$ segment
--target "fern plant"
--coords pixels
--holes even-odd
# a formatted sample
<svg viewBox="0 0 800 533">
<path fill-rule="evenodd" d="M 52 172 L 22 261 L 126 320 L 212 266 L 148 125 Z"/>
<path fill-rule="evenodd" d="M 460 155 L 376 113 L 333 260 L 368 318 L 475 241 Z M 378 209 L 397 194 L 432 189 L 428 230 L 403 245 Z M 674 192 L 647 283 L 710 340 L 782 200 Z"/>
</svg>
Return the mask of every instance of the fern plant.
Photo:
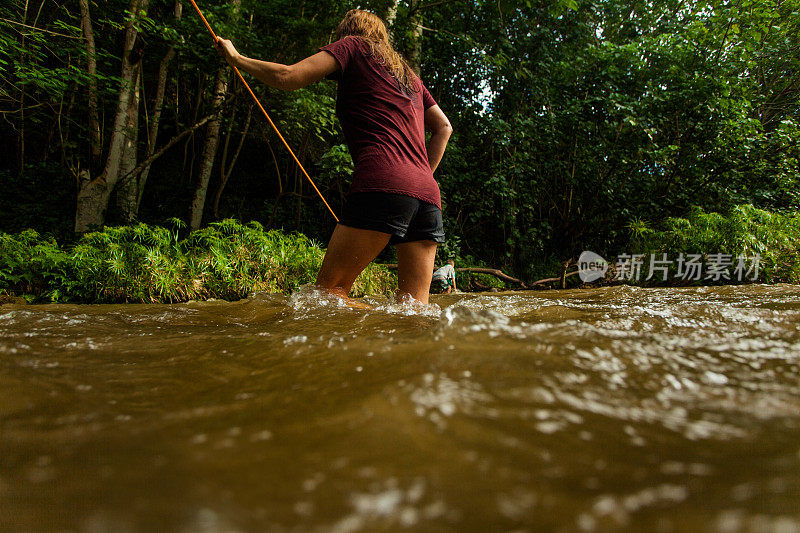
<svg viewBox="0 0 800 533">
<path fill-rule="evenodd" d="M 736 206 L 725 214 L 706 212 L 699 208 L 693 208 L 685 218 L 667 218 L 658 229 L 652 228 L 642 221 L 630 226 L 631 234 L 631 250 L 647 255 L 667 253 L 669 257 L 676 257 L 679 253 L 690 254 L 724 253 L 733 255 L 760 256 L 762 279 L 768 282 L 800 282 L 800 214 L 784 214 L 763 210 L 747 204 Z"/>
<path fill-rule="evenodd" d="M 243 224 L 231 219 L 220 221 L 179 239 L 180 232 L 185 226 L 180 220 L 172 219 L 171 228 L 139 224 L 135 226 L 111 227 L 85 235 L 71 248 L 61 249 L 54 240 L 45 238 L 30 230 L 14 235 L 0 233 L 0 292 L 8 294 L 29 294 L 42 301 L 109 302 L 175 302 L 206 298 L 239 299 L 255 292 L 276 292 L 289 293 L 301 285 L 313 282 L 325 252 L 319 245 L 301 234 L 289 234 L 276 230 L 267 231 L 257 222 Z M 354 292 L 357 296 L 390 293 L 396 286 L 396 277 L 383 267 L 372 265 L 355 281 Z"/>
</svg>

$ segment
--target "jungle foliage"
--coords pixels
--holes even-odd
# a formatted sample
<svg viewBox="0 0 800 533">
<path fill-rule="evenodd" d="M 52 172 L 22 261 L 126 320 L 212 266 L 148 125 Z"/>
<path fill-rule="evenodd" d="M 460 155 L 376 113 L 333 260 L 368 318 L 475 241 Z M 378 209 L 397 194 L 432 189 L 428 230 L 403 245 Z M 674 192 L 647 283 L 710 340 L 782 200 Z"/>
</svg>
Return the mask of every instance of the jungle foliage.
<svg viewBox="0 0 800 533">
<path fill-rule="evenodd" d="M 180 231 L 186 224 L 175 218 L 170 228 L 139 224 L 130 226 L 110 227 L 84 235 L 75 245 L 62 248 L 51 238 L 42 237 L 35 230 L 27 230 L 15 235 L 0 233 L 0 294 L 24 295 L 38 302 L 63 302 L 108 303 L 119 302 L 168 303 L 211 298 L 235 300 L 256 292 L 279 292 L 288 294 L 302 285 L 314 282 L 325 251 L 304 235 L 285 233 L 279 230 L 265 231 L 257 221 L 244 225 L 232 220 L 214 222 L 181 240 Z M 381 266 L 371 264 L 357 280 L 353 288 L 353 296 L 390 294 L 396 287 L 396 276 Z"/>
<path fill-rule="evenodd" d="M 748 258 L 745 262 L 748 267 L 752 267 L 752 257 L 759 257 L 758 281 L 800 283 L 800 214 L 783 215 L 755 208 L 751 205 L 739 205 L 727 213 L 705 212 L 696 206 L 684 217 L 671 217 L 661 222 L 656 229 L 640 221 L 631 225 L 633 231 L 632 248 L 649 258 L 652 253 L 657 258 L 664 254 L 673 259 L 679 254 L 698 254 L 707 256 L 711 254 L 725 254 L 731 263 L 729 271 L 736 269 L 737 256 Z M 673 268 L 670 275 L 675 273 Z"/>
<path fill-rule="evenodd" d="M 503 269 L 529 281 L 554 274 L 563 262 L 589 248 L 609 257 L 630 248 L 631 228 L 640 223 L 656 228 L 701 211 L 727 213 L 743 203 L 778 214 L 795 212 L 800 206 L 800 0 L 444 0 L 370 0 L 358 3 L 390 20 L 396 46 L 420 68 L 421 76 L 456 129 L 437 175 L 442 191 L 449 241 L 440 254 Z M 0 187 L 0 230 L 13 233 L 29 228 L 64 242 L 75 241 L 73 230 L 81 225 L 127 224 L 131 227 L 105 230 L 71 248 L 53 248 L 53 265 L 84 245 L 103 255 L 86 261 L 114 265 L 116 246 L 146 246 L 134 238 L 139 222 L 149 223 L 148 235 L 169 235 L 153 228 L 175 217 L 223 232 L 211 223 L 233 217 L 326 241 L 334 223 L 295 165 L 210 45 L 207 33 L 189 6 L 178 0 L 41 1 L 11 0 L 0 4 Z M 286 63 L 300 60 L 328 41 L 331 31 L 352 2 L 341 0 L 207 0 L 200 3 L 219 34 L 231 38 L 246 55 Z M 292 93 L 252 84 L 335 210 L 340 211 L 353 168 L 334 111 L 336 84 L 327 80 Z M 224 281 L 224 265 L 212 267 L 214 285 L 197 289 L 169 277 L 160 288 L 136 274 L 113 286 L 130 286 L 138 300 L 191 298 L 203 294 L 237 294 L 245 289 Z M 178 245 L 136 251 L 142 260 L 167 261 Z M 121 296 L 97 287 L 87 299 L 112 300 Z M 52 241 L 25 233 L 35 249 Z M 175 265 L 190 272 L 199 265 Z"/>
</svg>

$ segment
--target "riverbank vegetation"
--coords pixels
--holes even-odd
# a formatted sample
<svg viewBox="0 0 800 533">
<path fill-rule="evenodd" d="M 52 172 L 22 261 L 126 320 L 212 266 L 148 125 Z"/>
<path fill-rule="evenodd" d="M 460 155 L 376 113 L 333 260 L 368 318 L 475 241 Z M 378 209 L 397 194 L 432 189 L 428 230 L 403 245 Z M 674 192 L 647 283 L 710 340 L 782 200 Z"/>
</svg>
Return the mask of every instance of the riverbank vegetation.
<svg viewBox="0 0 800 533">
<path fill-rule="evenodd" d="M 13 235 L 0 233 L 0 293 L 39 302 L 175 302 L 212 298 L 234 300 L 255 292 L 279 292 L 288 294 L 301 285 L 313 282 L 321 263 L 325 250 L 305 236 L 274 230 L 265 231 L 256 221 L 245 225 L 232 220 L 213 223 L 183 239 L 179 238 L 182 222 L 176 219 L 172 228 L 151 226 L 141 223 L 134 226 L 109 227 L 85 235 L 74 245 L 61 247 L 51 238 L 44 238 L 32 229 Z M 370 265 L 356 281 L 353 290 L 354 296 L 390 294 L 396 286 L 396 276 L 380 265 Z"/>
<path fill-rule="evenodd" d="M 175 218 L 168 228 L 144 224 L 110 227 L 86 234 L 73 244 L 59 245 L 54 238 L 42 236 L 33 229 L 15 234 L 0 233 L 0 301 L 112 303 L 121 302 L 176 302 L 211 298 L 235 300 L 256 292 L 290 293 L 302 285 L 313 282 L 324 255 L 324 249 L 303 234 L 288 234 L 280 230 L 265 230 L 257 221 L 245 224 L 229 219 L 213 223 L 184 237 L 186 224 Z M 759 272 L 756 280 L 748 278 L 743 281 L 800 283 L 800 214 L 775 213 L 742 204 L 724 214 L 694 209 L 685 217 L 671 217 L 652 227 L 641 221 L 629 225 L 631 239 L 625 250 L 643 255 L 642 272 L 648 272 L 650 254 L 667 254 L 672 261 L 666 284 L 682 284 L 676 275 L 674 259 L 680 254 L 701 256 L 704 261 L 711 254 L 729 254 L 733 264 L 737 255 L 747 256 L 750 267 L 754 256 L 759 255 Z M 383 265 L 373 264 L 355 281 L 353 296 L 390 295 L 397 287 L 396 274 Z M 482 273 L 457 271 L 457 285 L 462 290 L 495 290 L 518 289 L 519 285 Z M 456 268 L 476 265 L 476 258 L 458 258 Z M 738 281 L 733 279 L 708 280 L 701 276 L 695 283 L 727 283 Z M 613 268 L 600 284 L 616 283 Z M 643 274 L 639 279 L 627 281 L 649 285 L 665 283 L 645 280 Z M 537 287 L 559 286 L 558 277 L 554 282 Z M 579 281 L 575 277 L 566 286 L 574 286 Z"/>
<path fill-rule="evenodd" d="M 458 266 L 490 265 L 527 282 L 559 275 L 584 249 L 609 257 L 632 251 L 631 229 L 641 245 L 678 254 L 686 241 L 706 246 L 731 243 L 725 233 L 732 227 L 712 222 L 718 213 L 731 223 L 749 224 L 741 240 L 772 230 L 775 218 L 800 210 L 800 0 L 708 2 L 704 0 L 366 0 L 358 3 L 385 18 L 397 46 L 427 85 L 455 128 L 437 176 L 441 189 L 447 242 L 439 259 L 455 258 Z M 247 243 L 216 248 L 235 255 L 226 262 L 213 254 L 210 238 L 223 238 L 227 218 L 266 227 L 263 239 L 278 239 L 318 258 L 319 250 L 295 236 L 306 234 L 311 241 L 326 243 L 335 222 L 213 47 L 204 26 L 182 0 L 57 1 L 55 6 L 12 0 L 0 4 L 0 229 L 6 242 L 39 251 L 31 259 L 49 265 L 32 286 L 44 296 L 61 273 L 61 266 L 85 265 L 83 274 L 71 270 L 65 289 L 50 296 L 88 301 L 116 301 L 129 291 L 131 301 L 235 296 L 257 286 L 283 291 L 308 276 L 311 259 L 284 276 L 250 257 L 239 260 L 236 247 L 249 245 L 243 229 L 234 232 Z M 347 0 L 202 0 L 201 6 L 219 34 L 231 38 L 245 55 L 292 64 L 327 43 L 332 30 L 353 2 Z M 336 83 L 326 80 L 298 91 L 282 93 L 251 80 L 256 92 L 337 214 L 341 212 L 353 168 L 335 112 Z M 790 241 L 763 242 L 775 255 L 774 279 L 792 279 Z M 170 220 L 179 217 L 189 229 L 202 231 L 179 244 L 158 244 L 175 232 Z M 240 281 L 226 278 L 227 268 L 247 268 Z M 739 205 L 751 205 L 763 214 L 736 215 Z M 704 242 L 702 226 L 722 234 Z M 384 280 L 358 290 L 382 292 Z M 158 264 L 168 271 L 143 273 Z M 61 245 L 34 235 L 53 235 Z M 4 280 L 24 274 L 3 271 Z"/>
<path fill-rule="evenodd" d="M 800 283 L 800 213 L 782 214 L 756 208 L 751 205 L 739 205 L 725 214 L 713 212 L 708 213 L 698 208 L 692 209 L 687 216 L 668 218 L 660 223 L 658 228 L 653 228 L 642 222 L 631 224 L 633 234 L 630 249 L 643 254 L 648 258 L 652 253 L 661 258 L 664 253 L 673 259 L 679 255 L 698 254 L 706 258 L 711 254 L 726 254 L 732 262 L 731 269 L 735 268 L 736 256 L 746 257 L 748 266 L 752 265 L 752 258 L 757 256 L 759 260 L 759 281 Z"/>
</svg>

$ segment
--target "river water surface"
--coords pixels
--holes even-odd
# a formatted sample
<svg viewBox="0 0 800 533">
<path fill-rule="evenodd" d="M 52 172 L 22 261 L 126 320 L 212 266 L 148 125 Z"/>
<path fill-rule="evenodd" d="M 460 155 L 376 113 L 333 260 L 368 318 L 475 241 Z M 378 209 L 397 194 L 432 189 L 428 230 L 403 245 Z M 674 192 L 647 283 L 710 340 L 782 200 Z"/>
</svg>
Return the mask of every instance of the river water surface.
<svg viewBox="0 0 800 533">
<path fill-rule="evenodd" d="M 173 305 L 3 306 L 0 310 L 0 530 L 151 531 L 352 531 L 393 530 L 440 531 L 800 531 L 800 286 L 779 285 L 672 289 L 613 288 L 433 297 L 434 306 L 413 309 L 374 299 L 377 311 L 350 310 L 305 289 L 291 297 L 260 295 L 238 302 L 208 302 Z"/>
</svg>

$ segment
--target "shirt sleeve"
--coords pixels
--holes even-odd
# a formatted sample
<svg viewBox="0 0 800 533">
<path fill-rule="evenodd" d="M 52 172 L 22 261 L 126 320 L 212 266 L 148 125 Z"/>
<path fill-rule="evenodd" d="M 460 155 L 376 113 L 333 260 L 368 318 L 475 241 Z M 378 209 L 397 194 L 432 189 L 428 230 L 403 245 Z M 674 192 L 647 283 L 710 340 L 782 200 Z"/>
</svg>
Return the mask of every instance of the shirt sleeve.
<svg viewBox="0 0 800 533">
<path fill-rule="evenodd" d="M 357 37 L 348 36 L 325 46 L 319 48 L 320 51 L 324 51 L 330 53 L 335 59 L 340 67 L 339 71 L 329 76 L 329 78 L 336 79 L 340 79 L 342 75 L 346 73 L 349 66 L 358 50 Z"/>
<path fill-rule="evenodd" d="M 427 89 L 423 83 L 422 88 L 422 94 L 423 108 L 426 110 L 434 105 L 438 105 L 430 93 Z"/>
</svg>

